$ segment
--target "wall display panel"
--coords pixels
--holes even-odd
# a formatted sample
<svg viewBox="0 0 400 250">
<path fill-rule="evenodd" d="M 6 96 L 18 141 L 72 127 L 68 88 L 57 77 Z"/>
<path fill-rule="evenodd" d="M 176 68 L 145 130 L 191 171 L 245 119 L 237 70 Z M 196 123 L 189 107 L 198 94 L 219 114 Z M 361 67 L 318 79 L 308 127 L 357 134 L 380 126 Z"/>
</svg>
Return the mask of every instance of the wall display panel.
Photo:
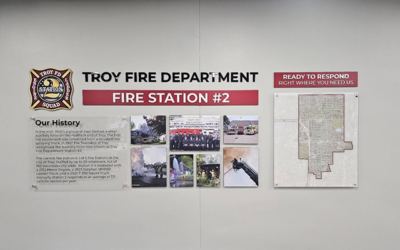
<svg viewBox="0 0 400 250">
<path fill-rule="evenodd" d="M 167 157 L 166 148 L 131 148 L 132 187 L 167 187 L 167 168 L 166 161 Z"/>
<path fill-rule="evenodd" d="M 173 154 L 175 155 L 170 155 L 170 186 L 175 188 L 176 187 L 193 187 L 194 185 L 194 163 L 193 154 Z"/>
<path fill-rule="evenodd" d="M 274 176 L 275 187 L 357 187 L 357 165 L 358 159 L 357 155 L 358 145 L 358 93 L 294 94 L 286 94 L 281 93 L 275 94 L 274 111 Z"/>
<path fill-rule="evenodd" d="M 2 158 L 0 180 L 0 249 L 52 250 L 56 248 L 71 249 L 216 250 L 268 249 L 281 250 L 323 250 L 350 249 L 355 250 L 400 249 L 400 239 L 397 234 L 400 223 L 399 181 L 398 152 L 400 145 L 400 135 L 397 131 L 400 120 L 399 104 L 400 32 L 400 1 L 217 1 L 203 0 L 173 1 L 73 1 L 38 1 L 0 1 L 0 61 L 2 88 L 0 101 L 2 118 L 0 124 Z M 115 191 L 55 191 L 37 192 L 32 187 L 30 117 L 50 118 L 141 116 L 145 114 L 215 116 L 232 115 L 259 115 L 260 129 L 258 144 L 221 144 L 221 147 L 259 147 L 259 188 L 174 188 L 169 185 L 169 154 L 221 154 L 221 169 L 224 161 L 222 151 L 169 151 L 169 121 L 167 127 L 167 188 L 131 188 L 131 148 L 161 147 L 156 144 L 131 145 L 129 117 L 126 132 L 126 189 Z M 359 141 L 357 146 L 346 133 L 345 140 L 353 143 L 353 149 L 334 154 L 330 172 L 322 172 L 322 179 L 333 175 L 339 157 L 358 151 L 358 182 L 356 188 L 281 188 L 274 185 L 274 93 L 321 93 L 330 92 L 359 92 Z M 31 69 L 49 69 L 71 69 L 73 88 L 71 109 L 49 111 L 31 109 L 42 105 L 32 102 L 28 89 Z M 280 86 L 296 86 L 296 88 L 274 88 L 274 72 L 293 73 L 358 72 L 358 87 L 345 79 L 313 82 L 303 79 L 284 79 Z M 234 72 L 259 72 L 247 81 L 232 82 Z M 202 72 L 208 74 L 210 81 L 182 81 L 183 72 L 202 77 Z M 180 79 L 162 82 L 163 71 L 170 75 L 176 72 Z M 128 79 L 130 73 L 147 74 L 147 79 Z M 289 150 L 292 143 L 298 143 L 298 137 L 287 140 L 285 150 Z M 223 80 L 217 75 L 212 83 L 212 75 L 220 73 L 225 77 L 229 72 L 229 79 Z M 208 94 L 207 103 L 199 97 Z M 221 171 L 221 187 L 225 182 Z M 320 84 L 329 88 L 314 88 Z M 220 124 L 220 136 L 225 135 Z M 155 74 L 155 82 L 148 77 Z"/>
<path fill-rule="evenodd" d="M 127 185 L 126 171 L 127 161 L 126 155 L 128 143 L 126 132 L 129 123 L 127 117 L 87 118 L 37 118 L 31 118 L 31 143 L 32 165 L 32 186 L 38 190 L 90 190 L 121 189 Z"/>
<path fill-rule="evenodd" d="M 243 147 L 239 148 L 233 147 L 226 147 L 223 149 L 224 167 L 224 187 L 256 187 L 260 184 L 258 183 L 259 177 L 258 152 L 258 148 L 250 147 Z"/>
</svg>

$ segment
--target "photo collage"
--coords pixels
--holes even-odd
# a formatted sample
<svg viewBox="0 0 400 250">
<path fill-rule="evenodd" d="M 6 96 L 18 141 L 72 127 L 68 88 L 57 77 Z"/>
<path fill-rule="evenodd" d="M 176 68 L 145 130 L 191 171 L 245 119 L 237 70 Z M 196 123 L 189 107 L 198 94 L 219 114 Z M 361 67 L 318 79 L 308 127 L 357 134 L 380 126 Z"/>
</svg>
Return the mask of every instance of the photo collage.
<svg viewBox="0 0 400 250">
<path fill-rule="evenodd" d="M 258 115 L 233 115 L 215 116 L 183 115 L 170 115 L 167 130 L 167 115 L 133 115 L 130 120 L 131 138 L 131 168 L 132 188 L 143 187 L 169 187 L 173 188 L 184 187 L 258 187 L 258 148 L 253 146 L 258 144 Z"/>
</svg>

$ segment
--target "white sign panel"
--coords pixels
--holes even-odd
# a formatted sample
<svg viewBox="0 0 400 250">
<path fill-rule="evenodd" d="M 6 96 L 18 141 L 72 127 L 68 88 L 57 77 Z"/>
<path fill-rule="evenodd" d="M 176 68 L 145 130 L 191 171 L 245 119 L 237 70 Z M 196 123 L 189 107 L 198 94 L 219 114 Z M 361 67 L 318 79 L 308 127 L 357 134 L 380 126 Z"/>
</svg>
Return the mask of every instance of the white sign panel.
<svg viewBox="0 0 400 250">
<path fill-rule="evenodd" d="M 69 118 L 59 118 L 32 118 L 31 123 L 32 163 L 32 186 L 38 190 L 102 190 L 121 189 L 125 186 L 130 186 L 129 174 L 128 153 L 128 147 L 130 144 L 128 136 L 129 119 L 125 117 Z"/>
</svg>

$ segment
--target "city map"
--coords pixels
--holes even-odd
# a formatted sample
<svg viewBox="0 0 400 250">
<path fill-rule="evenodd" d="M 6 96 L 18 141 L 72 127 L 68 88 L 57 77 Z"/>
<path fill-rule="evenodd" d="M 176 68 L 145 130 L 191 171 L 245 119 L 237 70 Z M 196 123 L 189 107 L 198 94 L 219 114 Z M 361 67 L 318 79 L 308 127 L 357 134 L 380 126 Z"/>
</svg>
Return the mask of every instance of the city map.
<svg viewBox="0 0 400 250">
<path fill-rule="evenodd" d="M 323 95 L 298 95 L 299 103 L 298 137 L 299 159 L 308 160 L 309 162 L 308 172 L 314 174 L 318 180 L 322 178 L 322 172 L 331 172 L 330 165 L 334 164 L 334 153 L 339 152 L 344 152 L 344 150 L 353 150 L 352 142 L 345 141 L 344 134 L 345 125 L 344 124 L 345 119 L 344 112 L 344 102 L 345 96 L 341 94 L 327 94 Z"/>
<path fill-rule="evenodd" d="M 278 93 L 274 95 L 274 187 L 356 187 L 358 182 L 358 93 L 347 92 L 343 93 L 310 94 L 296 93 Z"/>
</svg>

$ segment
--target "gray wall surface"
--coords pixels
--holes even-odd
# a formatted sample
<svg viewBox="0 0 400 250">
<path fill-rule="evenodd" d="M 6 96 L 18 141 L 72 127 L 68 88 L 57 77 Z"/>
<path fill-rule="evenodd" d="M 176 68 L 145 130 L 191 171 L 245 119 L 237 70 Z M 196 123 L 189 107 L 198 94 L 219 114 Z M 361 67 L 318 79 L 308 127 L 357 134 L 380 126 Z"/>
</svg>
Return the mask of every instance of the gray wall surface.
<svg viewBox="0 0 400 250">
<path fill-rule="evenodd" d="M 0 52 L 1 114 L 0 249 L 189 249 L 338 250 L 400 249 L 399 153 L 400 145 L 399 131 L 400 5 L 399 1 L 232 1 L 193 0 L 181 1 L 4 1 L 0 2 Z M 259 162 L 260 173 L 259 188 L 179 189 L 134 189 L 122 191 L 36 192 L 30 189 L 30 143 L 29 118 L 33 116 L 57 117 L 134 115 L 132 114 L 203 114 L 212 115 L 235 114 L 258 114 L 260 119 Z M 273 92 L 323 92 L 344 91 L 359 92 L 359 188 L 273 188 Z M 82 89 L 259 89 L 259 106 L 224 107 L 152 106 L 143 107 L 115 106 L 82 106 Z M 184 71 L 259 71 L 257 83 L 84 83 L 82 71 L 153 71 L 157 72 Z M 70 111 L 33 111 L 29 105 L 29 69 L 46 67 L 71 68 L 74 72 L 74 108 Z M 288 72 L 293 71 L 359 71 L 359 88 L 303 89 L 273 89 L 273 72 Z"/>
</svg>

